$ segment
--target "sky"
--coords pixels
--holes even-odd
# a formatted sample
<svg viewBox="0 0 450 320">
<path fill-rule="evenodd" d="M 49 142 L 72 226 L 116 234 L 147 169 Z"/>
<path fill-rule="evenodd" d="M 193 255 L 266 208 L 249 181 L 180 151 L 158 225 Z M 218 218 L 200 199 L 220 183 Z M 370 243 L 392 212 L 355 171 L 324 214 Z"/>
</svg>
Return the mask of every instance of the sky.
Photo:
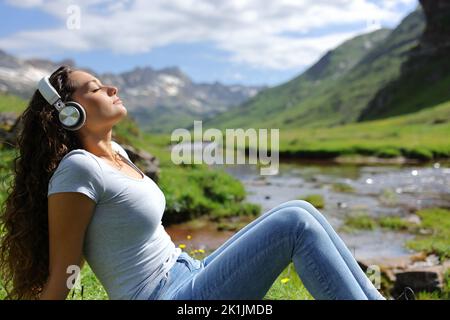
<svg viewBox="0 0 450 320">
<path fill-rule="evenodd" d="M 195 82 L 210 83 L 217 81 L 225 84 L 262 85 L 274 86 L 292 79 L 318 60 L 323 54 L 356 35 L 372 31 L 382 27 L 393 28 L 409 13 L 418 6 L 418 0 L 150 0 L 0 0 L 0 49 L 21 58 L 45 58 L 56 62 L 66 59 L 73 59 L 79 68 L 89 68 L 98 73 L 110 72 L 117 73 L 148 66 L 156 69 L 177 66 Z"/>
</svg>

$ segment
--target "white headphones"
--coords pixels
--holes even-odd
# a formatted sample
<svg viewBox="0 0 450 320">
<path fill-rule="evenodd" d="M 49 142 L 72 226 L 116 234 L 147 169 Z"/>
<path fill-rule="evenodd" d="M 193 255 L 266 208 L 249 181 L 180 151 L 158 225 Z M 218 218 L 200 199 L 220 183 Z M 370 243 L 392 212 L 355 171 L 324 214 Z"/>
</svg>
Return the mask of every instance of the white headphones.
<svg viewBox="0 0 450 320">
<path fill-rule="evenodd" d="M 59 120 L 61 124 L 65 129 L 73 131 L 80 129 L 84 124 L 86 120 L 86 113 L 83 107 L 78 103 L 74 101 L 63 102 L 61 97 L 55 89 L 49 82 L 49 76 L 45 76 L 39 81 L 38 86 L 38 90 L 49 104 L 55 107 L 58 111 L 59 116 Z"/>
</svg>

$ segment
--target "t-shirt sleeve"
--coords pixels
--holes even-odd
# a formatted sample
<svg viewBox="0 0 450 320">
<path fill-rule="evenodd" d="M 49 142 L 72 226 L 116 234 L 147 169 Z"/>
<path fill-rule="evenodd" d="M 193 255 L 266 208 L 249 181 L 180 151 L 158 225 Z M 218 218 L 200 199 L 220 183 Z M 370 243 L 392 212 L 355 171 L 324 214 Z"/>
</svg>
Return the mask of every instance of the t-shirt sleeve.
<svg viewBox="0 0 450 320">
<path fill-rule="evenodd" d="M 104 190 L 103 173 L 99 163 L 91 156 L 82 150 L 74 150 L 69 155 L 62 159 L 58 167 L 50 179 L 48 189 L 48 196 L 55 193 L 64 192 L 78 192 L 84 194 L 97 203 L 99 202 Z"/>
<path fill-rule="evenodd" d="M 119 151 L 121 155 L 125 157 L 129 160 L 131 161 L 127 153 L 123 147 L 119 144 L 116 142 L 112 140 L 111 142 L 114 149 L 115 150 Z"/>
</svg>

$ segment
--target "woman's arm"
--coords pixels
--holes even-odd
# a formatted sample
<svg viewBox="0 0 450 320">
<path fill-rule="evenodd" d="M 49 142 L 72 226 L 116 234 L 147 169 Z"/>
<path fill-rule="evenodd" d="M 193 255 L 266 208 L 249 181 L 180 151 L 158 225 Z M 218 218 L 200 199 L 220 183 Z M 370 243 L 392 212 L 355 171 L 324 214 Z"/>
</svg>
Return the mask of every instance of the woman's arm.
<svg viewBox="0 0 450 320">
<path fill-rule="evenodd" d="M 40 298 L 42 300 L 54 299 L 61 300 L 65 300 L 70 290 L 67 282 L 69 277 L 74 278 L 74 271 L 68 271 L 68 267 L 72 265 L 78 266 L 80 271 L 84 262 L 82 251 L 85 231 L 91 219 L 96 203 L 84 194 L 75 192 L 64 192 L 62 193 L 51 194 L 48 198 L 49 251 L 49 277 Z M 72 284 L 73 280 L 68 282 Z"/>
</svg>

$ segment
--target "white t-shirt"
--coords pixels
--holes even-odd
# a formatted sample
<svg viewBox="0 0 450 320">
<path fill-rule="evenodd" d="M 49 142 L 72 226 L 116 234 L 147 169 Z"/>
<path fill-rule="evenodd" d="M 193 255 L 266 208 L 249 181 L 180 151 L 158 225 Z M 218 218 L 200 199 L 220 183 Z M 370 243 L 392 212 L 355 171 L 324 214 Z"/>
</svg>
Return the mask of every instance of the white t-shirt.
<svg viewBox="0 0 450 320">
<path fill-rule="evenodd" d="M 96 202 L 95 211 L 86 231 L 83 248 L 83 254 L 90 267 L 104 287 L 110 299 L 146 299 L 151 293 L 168 270 L 172 267 L 181 251 L 172 241 L 161 223 L 166 203 L 164 194 L 153 180 L 147 176 L 132 163 L 124 149 L 117 143 L 112 141 L 113 148 L 119 151 L 124 158 L 141 173 L 143 179 L 134 178 L 125 174 L 102 159 L 83 149 L 72 150 L 64 156 L 49 182 L 48 195 L 60 192 L 81 192 Z"/>
</svg>

